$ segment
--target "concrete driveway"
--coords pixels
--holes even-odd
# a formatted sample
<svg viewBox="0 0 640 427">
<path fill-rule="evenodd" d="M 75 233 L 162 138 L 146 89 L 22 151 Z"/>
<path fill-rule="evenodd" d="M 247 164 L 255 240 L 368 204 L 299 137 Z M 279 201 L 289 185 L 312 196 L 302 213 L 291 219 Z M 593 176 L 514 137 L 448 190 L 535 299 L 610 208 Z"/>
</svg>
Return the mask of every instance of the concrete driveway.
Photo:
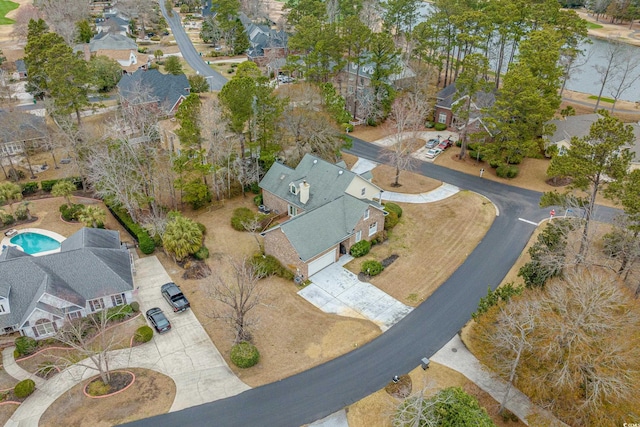
<svg viewBox="0 0 640 427">
<path fill-rule="evenodd" d="M 178 410 L 234 395 L 248 389 L 247 385 L 240 381 L 230 369 L 221 355 L 192 311 L 188 310 L 182 313 L 174 313 L 161 295 L 160 286 L 172 280 L 156 257 L 149 257 L 136 260 L 136 276 L 137 296 L 142 312 L 154 307 L 159 307 L 164 311 L 172 325 L 172 330 L 164 334 L 155 334 L 152 344 L 157 352 L 154 364 L 159 368 L 158 370 L 172 377 L 176 384 L 177 392 L 171 411 Z"/>
<path fill-rule="evenodd" d="M 353 258 L 345 255 L 338 262 L 327 267 L 310 277 L 312 283 L 297 293 L 315 306 L 325 312 L 349 317 L 362 318 L 370 320 L 378 325 L 382 331 L 386 331 L 410 312 L 413 308 L 405 305 L 368 282 L 361 282 L 355 274 L 342 267 Z"/>
</svg>

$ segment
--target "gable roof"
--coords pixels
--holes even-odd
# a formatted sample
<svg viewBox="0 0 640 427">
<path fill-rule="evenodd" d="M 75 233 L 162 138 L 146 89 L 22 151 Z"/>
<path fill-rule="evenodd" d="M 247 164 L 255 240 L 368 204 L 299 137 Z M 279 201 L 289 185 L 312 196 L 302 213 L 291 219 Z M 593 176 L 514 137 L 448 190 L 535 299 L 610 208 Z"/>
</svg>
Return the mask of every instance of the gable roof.
<svg viewBox="0 0 640 427">
<path fill-rule="evenodd" d="M 0 109 L 0 127 L 3 131 L 0 134 L 0 143 L 5 143 L 17 141 L 22 141 L 45 138 L 47 134 L 45 119 L 42 117 L 20 111 L 11 111 Z"/>
<path fill-rule="evenodd" d="M 293 205 L 301 208 L 306 211 L 315 209 L 335 200 L 344 195 L 345 191 L 354 179 L 365 179 L 341 166 L 327 162 L 310 154 L 306 154 L 294 170 L 280 163 L 274 163 L 260 183 L 260 187 Z M 290 192 L 290 184 L 298 185 L 305 180 L 310 186 L 309 199 L 306 204 L 301 204 L 299 196 Z"/>
<path fill-rule="evenodd" d="M 128 51 L 133 50 L 137 50 L 138 47 L 135 41 L 127 36 L 118 33 L 102 32 L 93 37 L 90 41 L 89 46 L 91 52 L 95 52 L 99 50 L 124 50 Z"/>
<path fill-rule="evenodd" d="M 348 194 L 343 194 L 342 196 L 314 210 L 305 212 L 283 223 L 279 227 L 289 240 L 301 259 L 305 262 L 343 241 L 354 232 L 355 227 L 369 207 L 373 207 L 382 210 L 381 206 L 376 203 L 366 199 L 359 199 Z"/>
<path fill-rule="evenodd" d="M 286 32 L 275 30 L 266 25 L 259 25 L 252 22 L 245 13 L 240 13 L 239 18 L 245 29 L 245 31 L 249 39 L 250 47 L 247 51 L 247 55 L 252 58 L 264 56 L 264 48 L 286 48 L 288 43 L 288 36 Z"/>
<path fill-rule="evenodd" d="M 455 82 L 442 89 L 436 96 L 436 107 L 444 109 L 452 109 L 452 107 L 467 96 L 458 96 L 456 85 Z M 476 118 L 482 115 L 481 109 L 490 107 L 494 104 L 496 99 L 495 95 L 495 91 L 492 90 L 488 91 L 477 91 L 472 98 L 472 104 L 473 106 L 470 119 Z"/>
<path fill-rule="evenodd" d="M 597 121 L 600 116 L 596 113 L 581 115 L 569 116 L 563 119 L 553 119 L 547 123 L 556 125 L 556 129 L 553 135 L 547 137 L 548 141 L 555 144 L 564 140 L 570 140 L 573 136 L 581 138 L 589 134 L 591 125 Z"/>
<path fill-rule="evenodd" d="M 360 77 L 371 79 L 374 71 L 374 67 L 372 63 L 365 63 L 360 65 L 359 70 L 357 64 L 350 62 L 345 65 L 345 71 L 350 74 L 356 74 Z M 389 76 L 388 79 L 391 82 L 395 82 L 403 79 L 415 77 L 416 75 L 414 71 L 405 63 L 398 56 L 398 62 L 400 67 L 400 71 Z"/>
<path fill-rule="evenodd" d="M 176 75 L 160 73 L 157 69 L 150 69 L 148 70 L 138 70 L 133 73 L 126 74 L 122 77 L 117 86 L 121 96 L 126 99 L 133 99 L 139 97 L 138 89 L 144 87 L 149 89 L 153 98 L 157 99 L 161 107 L 167 113 L 172 111 L 181 98 L 186 98 L 189 94 L 190 85 L 187 78 L 184 74 Z"/>
<path fill-rule="evenodd" d="M 56 315 L 61 313 L 59 309 L 44 304 L 39 300 L 45 293 L 76 306 L 85 307 L 88 300 L 133 290 L 133 280 L 129 252 L 119 244 L 119 236 L 117 231 L 83 228 L 61 244 L 61 252 L 37 257 L 25 254 L 21 256 L 16 253 L 17 249 L 10 247 L 3 251 L 4 256 L 0 258 L 0 290 L 8 290 L 10 313 L 0 314 L 0 328 L 17 325 L 23 325 L 36 308 Z"/>
</svg>

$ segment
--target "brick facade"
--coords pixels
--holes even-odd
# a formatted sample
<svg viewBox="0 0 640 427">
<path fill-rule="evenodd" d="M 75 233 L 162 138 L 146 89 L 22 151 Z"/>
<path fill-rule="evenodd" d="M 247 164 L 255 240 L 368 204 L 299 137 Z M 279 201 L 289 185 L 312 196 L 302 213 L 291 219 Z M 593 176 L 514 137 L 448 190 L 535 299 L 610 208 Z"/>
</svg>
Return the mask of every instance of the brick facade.
<svg viewBox="0 0 640 427">
<path fill-rule="evenodd" d="M 265 254 L 273 256 L 279 260 L 284 267 L 290 270 L 295 274 L 302 274 L 306 279 L 308 271 L 307 265 L 302 261 L 286 236 L 279 227 L 264 234 L 264 244 Z"/>
<path fill-rule="evenodd" d="M 263 199 L 263 205 L 270 209 L 275 213 L 280 214 L 288 212 L 288 203 L 284 200 L 278 197 L 267 191 L 262 191 Z"/>
</svg>

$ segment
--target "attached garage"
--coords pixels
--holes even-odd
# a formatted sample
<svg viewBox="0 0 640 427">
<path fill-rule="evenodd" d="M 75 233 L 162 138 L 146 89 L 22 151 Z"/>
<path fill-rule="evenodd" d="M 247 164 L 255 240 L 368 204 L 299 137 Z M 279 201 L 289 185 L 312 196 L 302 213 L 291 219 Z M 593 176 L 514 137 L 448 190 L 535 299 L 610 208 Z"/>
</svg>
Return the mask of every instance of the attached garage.
<svg viewBox="0 0 640 427">
<path fill-rule="evenodd" d="M 310 277 L 319 271 L 328 266 L 332 264 L 336 261 L 336 254 L 337 248 L 334 249 L 316 259 L 308 264 L 308 277 Z"/>
</svg>

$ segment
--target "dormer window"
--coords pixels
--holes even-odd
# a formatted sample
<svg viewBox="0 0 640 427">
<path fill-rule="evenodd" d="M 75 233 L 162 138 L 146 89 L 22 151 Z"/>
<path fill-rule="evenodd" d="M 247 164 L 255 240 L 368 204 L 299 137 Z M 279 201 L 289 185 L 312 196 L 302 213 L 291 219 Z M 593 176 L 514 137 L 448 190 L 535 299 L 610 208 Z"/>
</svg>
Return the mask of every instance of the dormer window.
<svg viewBox="0 0 640 427">
<path fill-rule="evenodd" d="M 292 181 L 289 186 L 290 193 L 297 195 L 299 191 L 299 189 Z"/>
</svg>

